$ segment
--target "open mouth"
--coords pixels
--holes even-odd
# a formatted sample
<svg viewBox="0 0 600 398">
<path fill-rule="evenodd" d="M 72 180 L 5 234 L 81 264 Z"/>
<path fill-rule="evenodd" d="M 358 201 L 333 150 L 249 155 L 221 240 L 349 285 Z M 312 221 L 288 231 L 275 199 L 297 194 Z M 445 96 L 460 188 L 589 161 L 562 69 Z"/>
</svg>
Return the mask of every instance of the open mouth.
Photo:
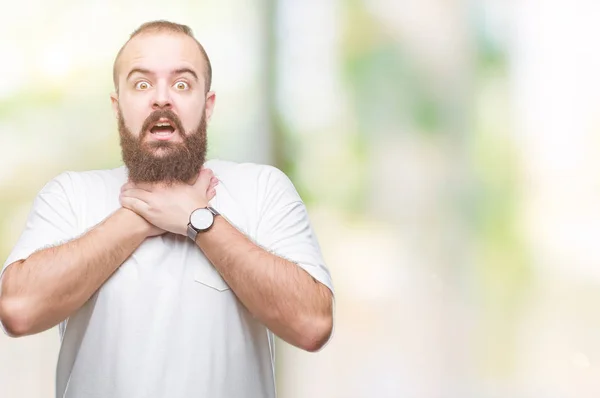
<svg viewBox="0 0 600 398">
<path fill-rule="evenodd" d="M 153 138 L 160 140 L 167 140 L 175 135 L 176 128 L 174 125 L 174 123 L 169 120 L 165 119 L 161 119 L 152 126 L 149 130 Z"/>
</svg>

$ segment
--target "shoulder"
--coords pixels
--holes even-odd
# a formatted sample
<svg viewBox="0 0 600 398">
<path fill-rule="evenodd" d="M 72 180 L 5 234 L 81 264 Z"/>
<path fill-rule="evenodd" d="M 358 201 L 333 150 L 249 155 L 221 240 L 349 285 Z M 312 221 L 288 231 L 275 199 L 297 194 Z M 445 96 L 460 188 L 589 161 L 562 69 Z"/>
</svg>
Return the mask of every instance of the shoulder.
<svg viewBox="0 0 600 398">
<path fill-rule="evenodd" d="M 124 166 L 112 169 L 77 171 L 68 170 L 64 171 L 52 178 L 45 184 L 40 193 L 55 193 L 60 191 L 68 197 L 72 197 L 79 192 L 88 192 L 100 189 L 106 189 L 107 185 L 122 184 L 126 179 L 126 172 Z"/>
<path fill-rule="evenodd" d="M 273 174 L 284 174 L 282 171 L 275 167 L 270 165 L 248 162 L 238 162 L 215 159 L 211 159 L 205 163 L 205 167 L 211 169 L 215 174 L 231 180 L 240 179 L 244 179 L 249 177 L 254 178 L 263 178 L 266 176 Z"/>
<path fill-rule="evenodd" d="M 271 165 L 254 163 L 241 163 L 219 160 L 211 160 L 205 163 L 205 167 L 210 168 L 215 174 L 223 186 L 233 195 L 237 197 L 242 197 L 246 200 L 256 200 L 264 205 L 274 205 L 277 203 L 285 203 L 302 201 L 292 181 L 283 171 L 276 167 Z"/>
<path fill-rule="evenodd" d="M 295 190 L 293 183 L 290 179 L 283 171 L 276 167 L 271 165 L 254 163 L 239 163 L 230 161 L 218 160 L 211 160 L 205 163 L 206 167 L 211 169 L 220 180 L 225 183 L 231 185 L 250 185 L 261 191 L 267 191 L 275 189 Z"/>
<path fill-rule="evenodd" d="M 119 183 L 124 182 L 127 178 L 126 168 L 123 166 L 111 169 L 101 169 L 81 171 L 69 171 L 63 172 L 76 184 L 92 184 L 100 182 L 109 183 L 117 182 Z"/>
</svg>

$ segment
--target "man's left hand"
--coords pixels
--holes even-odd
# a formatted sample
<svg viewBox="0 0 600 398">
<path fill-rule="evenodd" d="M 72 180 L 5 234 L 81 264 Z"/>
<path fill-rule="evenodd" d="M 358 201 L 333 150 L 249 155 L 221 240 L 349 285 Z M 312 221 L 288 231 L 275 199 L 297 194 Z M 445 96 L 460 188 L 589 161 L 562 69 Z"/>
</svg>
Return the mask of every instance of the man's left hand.
<svg viewBox="0 0 600 398">
<path fill-rule="evenodd" d="M 209 202 L 216 194 L 215 187 L 218 181 L 211 170 L 202 168 L 193 186 L 183 183 L 169 185 L 161 184 L 138 183 L 136 184 L 129 182 L 122 187 L 119 200 L 122 206 L 135 212 L 157 227 L 169 232 L 186 236 L 190 214 L 193 210 L 207 206 Z"/>
</svg>

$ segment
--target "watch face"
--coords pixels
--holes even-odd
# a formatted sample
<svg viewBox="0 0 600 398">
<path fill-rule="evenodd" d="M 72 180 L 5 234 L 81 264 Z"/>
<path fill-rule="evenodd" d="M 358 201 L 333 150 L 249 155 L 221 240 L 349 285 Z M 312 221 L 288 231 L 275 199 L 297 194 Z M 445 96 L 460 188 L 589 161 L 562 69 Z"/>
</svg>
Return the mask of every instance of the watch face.
<svg viewBox="0 0 600 398">
<path fill-rule="evenodd" d="M 191 214 L 190 221 L 191 225 L 197 230 L 206 230 L 212 225 L 214 218 L 213 214 L 207 209 L 201 208 L 202 209 L 197 209 Z"/>
</svg>

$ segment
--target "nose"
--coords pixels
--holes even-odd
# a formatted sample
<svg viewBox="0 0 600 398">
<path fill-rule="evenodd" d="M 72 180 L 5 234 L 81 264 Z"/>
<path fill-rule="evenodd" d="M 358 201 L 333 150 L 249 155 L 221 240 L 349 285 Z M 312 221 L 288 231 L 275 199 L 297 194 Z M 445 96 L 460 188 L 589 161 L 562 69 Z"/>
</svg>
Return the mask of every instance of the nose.
<svg viewBox="0 0 600 398">
<path fill-rule="evenodd" d="M 152 107 L 154 110 L 163 109 L 172 109 L 172 103 L 169 90 L 167 87 L 159 87 L 154 91 L 155 95 L 152 101 Z"/>
</svg>

